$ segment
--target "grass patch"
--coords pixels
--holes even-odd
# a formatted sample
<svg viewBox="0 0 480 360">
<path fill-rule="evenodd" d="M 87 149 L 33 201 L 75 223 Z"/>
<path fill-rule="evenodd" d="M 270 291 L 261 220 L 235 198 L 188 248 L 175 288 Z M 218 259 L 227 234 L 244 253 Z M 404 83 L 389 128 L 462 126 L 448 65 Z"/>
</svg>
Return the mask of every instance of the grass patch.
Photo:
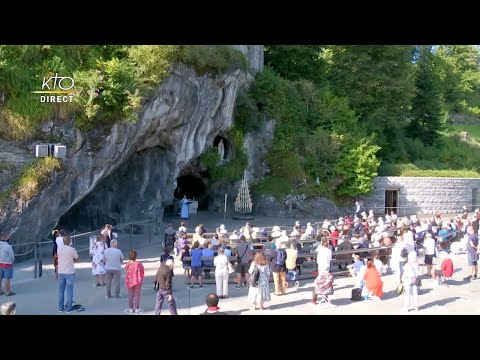
<svg viewBox="0 0 480 360">
<path fill-rule="evenodd" d="M 476 125 L 454 125 L 453 129 L 458 132 L 468 132 L 470 138 L 476 140 L 477 143 L 480 143 L 480 126 Z"/>
<path fill-rule="evenodd" d="M 23 201 L 27 201 L 38 195 L 48 182 L 49 177 L 56 171 L 61 170 L 61 164 L 58 159 L 51 157 L 44 158 L 38 159 L 27 165 L 22 169 L 19 178 L 9 188 L 0 194 L 0 204 L 5 204 L 3 203 L 12 197 L 18 197 Z"/>
<path fill-rule="evenodd" d="M 437 177 L 458 178 L 480 178 L 480 174 L 478 172 L 471 170 L 422 170 L 404 170 L 400 176 L 409 177 Z"/>
<path fill-rule="evenodd" d="M 462 178 L 480 178 L 480 173 L 474 170 L 462 169 L 455 170 L 451 169 L 437 169 L 433 168 L 427 169 L 422 169 L 418 167 L 414 164 L 408 163 L 410 164 L 382 164 L 379 170 L 379 176 L 391 176 L 414 177 L 439 177 Z M 429 163 L 434 165 L 434 162 Z M 428 164 L 427 162 L 424 163 Z"/>
<path fill-rule="evenodd" d="M 252 187 L 252 193 L 259 195 L 265 195 L 274 196 L 276 200 L 280 200 L 288 194 L 292 192 L 292 187 L 290 182 L 286 178 L 271 176 L 266 176 L 259 182 Z"/>
</svg>

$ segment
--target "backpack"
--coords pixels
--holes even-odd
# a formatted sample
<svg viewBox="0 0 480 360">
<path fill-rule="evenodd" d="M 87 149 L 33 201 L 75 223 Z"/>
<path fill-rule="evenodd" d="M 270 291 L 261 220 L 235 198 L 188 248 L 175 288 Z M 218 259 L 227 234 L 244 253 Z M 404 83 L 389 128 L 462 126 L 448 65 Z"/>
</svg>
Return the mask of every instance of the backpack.
<svg viewBox="0 0 480 360">
<path fill-rule="evenodd" d="M 173 234 L 165 234 L 164 239 L 164 246 L 167 247 L 173 247 L 175 242 L 175 233 L 171 233 Z"/>
<path fill-rule="evenodd" d="M 362 289 L 360 288 L 353 288 L 351 292 L 351 300 L 354 301 L 361 301 L 363 300 L 361 295 L 362 291 Z"/>
<path fill-rule="evenodd" d="M 174 259 L 170 254 L 165 254 L 165 253 L 160 256 L 160 261 L 161 263 L 165 262 L 169 259 L 175 260 Z"/>
<path fill-rule="evenodd" d="M 408 250 L 405 248 L 403 248 L 400 253 L 400 257 L 403 258 L 408 258 Z"/>
<path fill-rule="evenodd" d="M 259 280 L 260 276 L 260 271 L 257 265 L 255 265 L 251 275 L 250 276 L 249 281 L 249 285 L 253 287 L 257 287 L 258 285 Z"/>
<path fill-rule="evenodd" d="M 286 254 L 286 252 L 284 251 L 280 251 L 280 249 L 277 253 L 276 265 L 283 266 L 285 266 Z"/>
</svg>

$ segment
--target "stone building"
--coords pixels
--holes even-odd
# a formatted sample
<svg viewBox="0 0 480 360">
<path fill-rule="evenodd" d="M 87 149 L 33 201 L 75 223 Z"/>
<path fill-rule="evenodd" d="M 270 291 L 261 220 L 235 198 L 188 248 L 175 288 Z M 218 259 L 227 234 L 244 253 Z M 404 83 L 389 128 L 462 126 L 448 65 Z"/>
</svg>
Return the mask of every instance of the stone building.
<svg viewBox="0 0 480 360">
<path fill-rule="evenodd" d="M 393 210 L 400 216 L 412 214 L 433 214 L 437 212 L 452 214 L 461 212 L 462 207 L 466 205 L 470 211 L 480 207 L 480 200 L 478 196 L 478 192 L 480 188 L 480 179 L 476 178 L 450 178 L 428 177 L 376 177 L 374 180 L 374 187 L 370 194 L 362 201 L 366 209 L 373 209 L 376 214 L 384 214 Z"/>
</svg>

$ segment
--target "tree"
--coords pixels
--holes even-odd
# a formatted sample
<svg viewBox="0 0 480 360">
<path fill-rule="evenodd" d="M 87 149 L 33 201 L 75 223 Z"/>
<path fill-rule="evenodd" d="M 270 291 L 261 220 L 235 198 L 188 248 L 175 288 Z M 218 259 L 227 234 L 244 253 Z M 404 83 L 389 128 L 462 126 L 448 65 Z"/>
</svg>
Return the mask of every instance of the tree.
<svg viewBox="0 0 480 360">
<path fill-rule="evenodd" d="M 441 90 L 444 95 L 446 109 L 455 112 L 461 112 L 468 109 L 470 96 L 480 85 L 480 52 L 477 47 L 470 45 L 446 45 L 438 47 L 436 54 L 439 60 L 439 75 L 441 82 Z"/>
<path fill-rule="evenodd" d="M 307 79 L 319 84 L 324 78 L 326 67 L 326 62 L 322 55 L 323 51 L 326 47 L 321 45 L 269 45 L 265 47 L 265 63 L 275 70 L 278 74 L 287 79 L 292 80 Z"/>
<path fill-rule="evenodd" d="M 382 158 L 395 157 L 395 152 L 391 148 L 407 120 L 414 92 L 414 85 L 413 46 L 395 45 L 382 46 L 376 45 L 362 46 L 357 45 L 353 46 L 332 46 L 332 56 L 328 74 L 332 89 L 337 94 L 349 99 L 350 106 L 359 116 L 359 124 L 364 129 L 365 135 L 371 133 L 375 135 L 376 141 L 382 148 L 380 154 Z"/>
<path fill-rule="evenodd" d="M 440 95 L 440 81 L 438 69 L 438 62 L 436 57 L 432 50 L 432 46 L 418 46 L 418 59 L 416 63 L 415 96 L 412 103 L 411 117 L 410 122 L 406 129 L 407 134 L 414 139 L 420 139 L 425 145 L 433 145 L 439 137 L 439 132 L 442 128 L 442 101 Z"/>
<path fill-rule="evenodd" d="M 340 196 L 354 197 L 366 194 L 372 190 L 373 186 L 373 177 L 378 175 L 377 170 L 381 162 L 377 159 L 376 154 L 380 149 L 380 147 L 371 143 L 369 139 L 345 139 L 342 150 L 342 154 L 335 165 L 335 171 L 341 182 L 336 192 Z"/>
</svg>

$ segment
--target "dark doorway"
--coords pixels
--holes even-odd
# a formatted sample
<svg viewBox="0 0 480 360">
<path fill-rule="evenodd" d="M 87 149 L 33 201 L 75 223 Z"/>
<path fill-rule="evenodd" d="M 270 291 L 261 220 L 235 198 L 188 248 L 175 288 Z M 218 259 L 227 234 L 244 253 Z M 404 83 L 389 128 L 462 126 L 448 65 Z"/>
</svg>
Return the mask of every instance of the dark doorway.
<svg viewBox="0 0 480 360">
<path fill-rule="evenodd" d="M 398 215 L 399 200 L 399 190 L 385 190 L 385 214 L 390 214 L 392 210 L 393 211 Z"/>
<path fill-rule="evenodd" d="M 177 188 L 175 189 L 174 196 L 177 199 L 182 199 L 185 194 L 189 200 L 190 199 L 198 201 L 198 209 L 204 209 L 208 208 L 208 195 L 206 192 L 206 188 L 205 184 L 202 179 L 196 176 L 190 175 L 187 175 L 177 178 Z"/>
</svg>

